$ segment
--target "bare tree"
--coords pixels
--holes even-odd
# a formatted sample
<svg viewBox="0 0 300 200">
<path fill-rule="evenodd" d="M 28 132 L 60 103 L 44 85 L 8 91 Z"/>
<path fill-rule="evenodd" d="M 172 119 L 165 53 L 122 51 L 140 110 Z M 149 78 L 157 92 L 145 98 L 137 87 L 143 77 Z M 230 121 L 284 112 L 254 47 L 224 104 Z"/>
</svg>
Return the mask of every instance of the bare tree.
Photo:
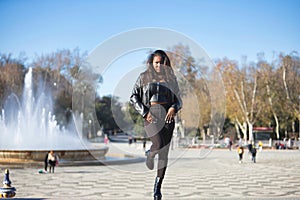
<svg viewBox="0 0 300 200">
<path fill-rule="evenodd" d="M 259 84 L 260 92 L 259 100 L 260 104 L 260 107 L 263 107 L 265 112 L 262 112 L 260 116 L 262 120 L 266 117 L 268 118 L 265 120 L 269 120 L 268 116 L 268 112 L 271 112 L 275 122 L 275 130 L 277 138 L 278 140 L 279 138 L 279 126 L 280 128 L 279 121 L 276 106 L 278 106 L 279 100 L 278 96 L 280 95 L 279 91 L 278 90 L 278 82 L 276 79 L 276 74 L 273 68 L 273 66 L 266 62 L 262 60 L 257 63 L 259 76 L 260 78 Z"/>
<path fill-rule="evenodd" d="M 21 96 L 23 89 L 23 85 L 25 68 L 23 62 L 25 61 L 20 58 L 13 58 L 11 54 L 0 54 L 0 84 L 1 82 L 0 89 L 0 104 L 9 94 L 14 93 L 18 96 Z"/>
<path fill-rule="evenodd" d="M 180 44 L 172 47 L 169 51 L 169 56 L 172 62 L 172 66 L 176 72 L 182 74 L 178 81 L 181 90 L 182 96 L 184 103 L 184 108 L 181 112 L 181 117 L 185 122 L 185 127 L 191 130 L 195 131 L 199 129 L 202 129 L 210 123 L 211 119 L 211 101 L 207 83 L 207 79 L 206 81 L 205 78 L 207 67 L 201 64 L 201 62 L 195 60 L 192 56 L 188 46 L 184 46 Z"/>
<path fill-rule="evenodd" d="M 247 133 L 249 133 L 249 140 L 253 140 L 252 130 L 256 115 L 259 112 L 256 99 L 257 97 L 257 75 L 254 65 L 245 66 L 240 69 L 236 62 L 225 59 L 217 64 L 218 69 L 221 71 L 225 85 L 226 91 L 226 95 L 230 105 L 228 105 L 232 112 L 228 115 L 231 115 L 232 121 L 234 121 L 242 131 L 245 141 L 248 141 Z"/>
<path fill-rule="evenodd" d="M 300 82 L 300 61 L 298 56 L 293 54 L 285 56 L 281 54 L 279 57 L 280 57 L 280 69 L 282 73 L 283 88 L 285 92 L 286 102 L 291 110 L 291 115 L 296 118 L 298 118 L 298 122 L 300 122 L 300 110 L 299 106 L 300 96 L 300 90 L 299 86 Z"/>
</svg>

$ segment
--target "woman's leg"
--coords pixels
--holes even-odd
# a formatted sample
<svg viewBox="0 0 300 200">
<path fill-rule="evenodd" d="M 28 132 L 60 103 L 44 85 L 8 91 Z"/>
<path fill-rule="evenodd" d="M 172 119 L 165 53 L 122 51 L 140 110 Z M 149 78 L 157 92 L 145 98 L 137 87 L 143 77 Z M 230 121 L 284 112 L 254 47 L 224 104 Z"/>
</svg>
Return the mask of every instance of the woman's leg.
<svg viewBox="0 0 300 200">
<path fill-rule="evenodd" d="M 154 200 L 160 200 L 162 196 L 161 191 L 161 187 L 166 170 L 168 162 L 168 155 L 169 151 L 170 143 L 172 137 L 175 124 L 174 122 L 170 123 L 165 122 L 166 111 L 168 107 L 160 105 L 156 105 L 152 107 L 151 106 L 150 111 L 153 117 L 155 118 L 153 123 L 149 123 L 145 120 L 145 128 L 146 132 L 152 143 L 149 154 L 147 154 L 147 160 L 146 164 L 149 169 L 153 169 L 154 163 L 153 159 L 157 153 L 158 154 L 157 175 L 154 185 Z"/>
<path fill-rule="evenodd" d="M 153 130 L 157 130 L 155 129 L 149 129 L 150 127 L 154 128 L 152 127 L 155 125 L 151 124 L 147 127 L 146 132 L 152 143 L 150 150 L 146 151 L 147 160 L 146 161 L 146 165 L 150 170 L 154 169 L 154 158 L 155 156 L 158 152 L 160 148 L 161 144 L 161 138 L 159 134 L 153 134 L 154 131 Z M 152 131 L 148 131 L 151 130 L 152 130 Z"/>
<path fill-rule="evenodd" d="M 173 121 L 172 123 L 166 124 L 163 130 L 159 133 L 161 140 L 161 145 L 160 149 L 158 153 L 158 160 L 157 173 L 157 177 L 164 178 L 164 177 L 168 162 L 168 156 L 170 145 L 170 144 L 172 137 L 175 124 Z"/>
<path fill-rule="evenodd" d="M 48 160 L 44 161 L 44 170 L 47 171 L 48 165 L 48 161 L 46 161 Z"/>
<path fill-rule="evenodd" d="M 155 156 L 161 148 L 162 147 L 163 139 L 160 134 L 163 130 L 165 125 L 165 121 L 166 111 L 164 107 L 158 104 L 150 107 L 150 112 L 153 118 L 153 122 L 151 123 L 150 123 L 145 120 L 144 123 L 145 130 L 147 135 L 150 139 L 152 143 L 151 147 L 150 148 L 150 156 L 154 158 Z"/>
<path fill-rule="evenodd" d="M 49 173 L 51 173 L 51 164 L 49 160 L 48 165 L 49 169 Z"/>
<path fill-rule="evenodd" d="M 158 152 L 157 174 L 154 185 L 154 199 L 156 200 L 160 200 L 162 197 L 161 191 L 161 187 L 165 174 L 167 168 L 168 160 L 168 156 L 170 145 L 171 139 L 173 134 L 173 130 L 175 125 L 173 121 L 172 123 L 168 124 L 165 124 L 165 126 L 159 133 L 160 141 L 160 148 Z"/>
<path fill-rule="evenodd" d="M 54 173 L 55 161 L 49 161 L 49 167 L 50 165 L 49 172 L 52 173 L 50 172 Z"/>
<path fill-rule="evenodd" d="M 150 142 L 151 140 L 152 144 L 150 148 L 150 151 L 153 158 L 159 151 L 161 147 L 162 141 L 162 137 L 161 139 L 160 133 L 159 135 L 158 133 L 150 137 Z"/>
<path fill-rule="evenodd" d="M 243 153 L 241 153 L 240 156 L 240 161 L 238 162 L 242 163 L 243 161 Z"/>
</svg>

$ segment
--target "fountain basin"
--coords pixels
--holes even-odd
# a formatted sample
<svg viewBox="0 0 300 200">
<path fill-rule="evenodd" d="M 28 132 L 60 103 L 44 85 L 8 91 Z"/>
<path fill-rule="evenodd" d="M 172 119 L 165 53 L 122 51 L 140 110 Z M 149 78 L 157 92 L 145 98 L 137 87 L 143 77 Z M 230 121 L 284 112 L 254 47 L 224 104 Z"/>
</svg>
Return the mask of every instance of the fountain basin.
<svg viewBox="0 0 300 200">
<path fill-rule="evenodd" d="M 46 154 L 50 151 L 48 150 L 0 150 L 0 163 L 4 164 L 15 163 L 25 163 L 40 162 L 44 162 Z M 89 149 L 67 150 L 62 150 L 56 149 L 58 150 L 53 150 L 59 157 L 60 161 L 65 162 L 65 161 L 69 162 L 76 161 L 86 161 L 99 160 L 103 160 L 105 159 L 105 155 L 108 151 L 108 147 L 100 147 L 102 148 L 93 149 Z"/>
</svg>

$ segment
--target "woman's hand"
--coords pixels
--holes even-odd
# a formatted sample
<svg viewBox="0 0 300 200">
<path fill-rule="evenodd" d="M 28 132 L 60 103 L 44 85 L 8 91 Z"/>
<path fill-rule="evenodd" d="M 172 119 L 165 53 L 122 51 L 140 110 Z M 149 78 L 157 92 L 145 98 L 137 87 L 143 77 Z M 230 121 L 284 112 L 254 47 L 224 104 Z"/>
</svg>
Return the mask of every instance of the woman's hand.
<svg viewBox="0 0 300 200">
<path fill-rule="evenodd" d="M 167 115 L 166 113 L 166 118 L 165 119 L 166 123 L 170 123 L 173 122 L 174 118 L 176 115 L 175 108 L 171 107 L 168 109 Z"/>
<path fill-rule="evenodd" d="M 147 122 L 152 123 L 153 118 L 152 117 L 150 113 L 149 111 L 145 117 L 146 121 L 149 121 Z"/>
</svg>

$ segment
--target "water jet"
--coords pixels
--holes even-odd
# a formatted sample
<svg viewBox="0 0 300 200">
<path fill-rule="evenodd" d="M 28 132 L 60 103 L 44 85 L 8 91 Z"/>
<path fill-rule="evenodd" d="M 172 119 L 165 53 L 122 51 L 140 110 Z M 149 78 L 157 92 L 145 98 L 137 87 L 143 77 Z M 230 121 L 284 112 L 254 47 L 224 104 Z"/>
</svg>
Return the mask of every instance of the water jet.
<svg viewBox="0 0 300 200">
<path fill-rule="evenodd" d="M 43 162 L 46 154 L 48 151 L 53 150 L 60 156 L 61 160 L 67 162 L 86 161 L 99 160 L 97 161 L 105 160 L 105 155 L 109 148 L 104 146 L 100 147 L 92 146 L 87 140 L 82 137 L 82 131 L 75 127 L 71 130 L 68 130 L 59 126 L 52 112 L 52 98 L 51 98 L 43 92 L 36 95 L 33 94 L 32 73 L 32 68 L 29 68 L 25 76 L 23 95 L 21 100 L 14 94 L 10 95 L 4 106 L 0 113 L 0 163 L 26 163 Z M 73 116 L 74 120 L 74 124 L 82 122 L 80 117 Z"/>
</svg>

